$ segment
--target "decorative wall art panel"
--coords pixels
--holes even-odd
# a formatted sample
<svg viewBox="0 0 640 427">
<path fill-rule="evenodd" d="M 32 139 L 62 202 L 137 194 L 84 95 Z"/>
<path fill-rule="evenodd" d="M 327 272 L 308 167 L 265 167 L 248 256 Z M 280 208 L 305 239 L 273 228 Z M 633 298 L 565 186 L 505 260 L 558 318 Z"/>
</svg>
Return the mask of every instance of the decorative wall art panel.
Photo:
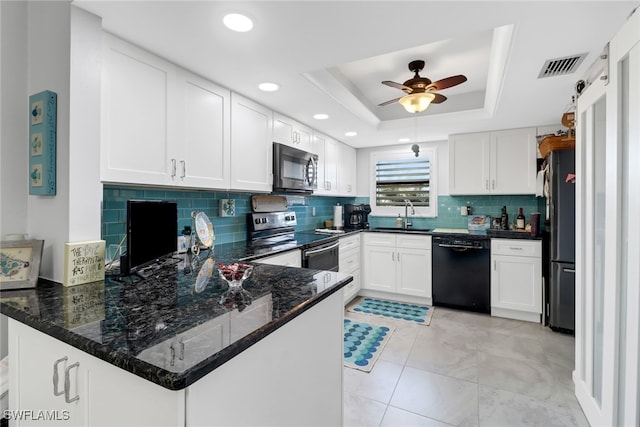
<svg viewBox="0 0 640 427">
<path fill-rule="evenodd" d="M 29 124 L 29 195 L 56 195 L 56 135 L 57 113 L 57 94 L 48 90 L 30 96 Z"/>
</svg>

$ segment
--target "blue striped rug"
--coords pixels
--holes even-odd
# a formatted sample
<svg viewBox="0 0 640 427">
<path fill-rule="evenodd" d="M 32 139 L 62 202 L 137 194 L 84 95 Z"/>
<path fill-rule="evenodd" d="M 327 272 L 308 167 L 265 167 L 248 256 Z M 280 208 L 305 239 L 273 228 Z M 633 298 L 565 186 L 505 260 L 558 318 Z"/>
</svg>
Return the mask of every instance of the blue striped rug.
<svg viewBox="0 0 640 427">
<path fill-rule="evenodd" d="M 358 305 L 353 305 L 347 310 L 356 313 L 368 314 L 377 316 L 408 321 L 419 324 L 425 325 L 429 325 L 430 323 L 434 308 L 432 307 L 412 304 L 393 301 L 383 300 L 366 297 L 359 301 Z"/>
<path fill-rule="evenodd" d="M 354 321 L 350 319 L 344 319 L 344 365 L 348 367 L 358 369 L 367 372 L 371 371 L 374 364 L 380 355 L 384 346 L 388 341 L 394 328 Z"/>
</svg>

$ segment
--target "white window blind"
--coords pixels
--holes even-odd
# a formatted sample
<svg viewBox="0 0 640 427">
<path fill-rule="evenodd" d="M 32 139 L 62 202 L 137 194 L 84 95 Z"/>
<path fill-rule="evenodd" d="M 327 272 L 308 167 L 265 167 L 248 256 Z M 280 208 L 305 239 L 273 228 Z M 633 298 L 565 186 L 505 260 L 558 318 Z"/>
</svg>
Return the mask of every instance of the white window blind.
<svg viewBox="0 0 640 427">
<path fill-rule="evenodd" d="M 376 162 L 376 205 L 389 207 L 394 206 L 405 206 L 404 200 L 408 198 L 415 206 L 430 207 L 430 159 L 422 157 L 420 158 L 397 159 L 391 160 L 380 160 Z"/>
</svg>

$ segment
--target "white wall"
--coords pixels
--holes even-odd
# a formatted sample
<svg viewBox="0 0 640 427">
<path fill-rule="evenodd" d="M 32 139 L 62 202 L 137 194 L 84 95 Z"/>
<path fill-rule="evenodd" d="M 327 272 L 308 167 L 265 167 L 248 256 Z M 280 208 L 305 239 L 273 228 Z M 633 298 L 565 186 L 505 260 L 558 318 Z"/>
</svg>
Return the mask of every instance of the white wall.
<svg viewBox="0 0 640 427">
<path fill-rule="evenodd" d="M 27 2 L 0 2 L 0 106 L 0 181 L 1 185 L 0 200 L 0 236 L 12 233 L 27 233 L 28 157 L 28 100 L 26 96 L 27 90 L 27 29 L 26 24 Z"/>
<path fill-rule="evenodd" d="M 57 93 L 57 194 L 53 196 L 28 196 L 28 232 L 32 237 L 45 240 L 45 244 L 40 273 L 41 277 L 61 282 L 63 275 L 63 251 L 65 242 L 100 239 L 100 228 L 102 187 L 99 180 L 100 90 L 101 27 L 99 18 L 72 6 L 66 1 L 28 2 L 28 95 L 48 89 Z"/>
<path fill-rule="evenodd" d="M 28 154 L 28 131 L 27 124 L 28 101 L 26 97 L 27 89 L 27 29 L 26 25 L 27 9 L 27 2 L 2 2 L 0 4 L 0 188 L 0 238 L 6 234 L 27 232 Z M 0 316 L 0 358 L 7 356 L 8 346 L 7 336 L 8 328 L 6 316 Z"/>
<path fill-rule="evenodd" d="M 31 237 L 45 241 L 40 272 L 41 277 L 54 280 L 62 277 L 62 247 L 68 236 L 69 198 L 68 188 L 69 178 L 69 116 L 70 10 L 69 2 L 28 2 L 28 96 L 46 90 L 54 91 L 57 95 L 56 179 L 57 187 L 56 196 L 28 196 L 28 229 Z"/>
<path fill-rule="evenodd" d="M 68 241 L 98 240 L 101 236 L 101 219 L 102 185 L 100 181 L 100 129 L 102 50 L 102 39 L 101 18 L 72 6 L 71 11 L 71 36 L 70 97 L 69 182 L 68 186 L 69 200 L 69 228 Z"/>
</svg>

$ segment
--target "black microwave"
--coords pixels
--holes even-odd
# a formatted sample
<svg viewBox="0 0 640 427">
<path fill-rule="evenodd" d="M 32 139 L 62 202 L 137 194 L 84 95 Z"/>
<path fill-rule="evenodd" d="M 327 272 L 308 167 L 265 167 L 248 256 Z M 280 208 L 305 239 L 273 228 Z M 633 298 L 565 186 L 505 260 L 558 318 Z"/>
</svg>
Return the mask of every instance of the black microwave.
<svg viewBox="0 0 640 427">
<path fill-rule="evenodd" d="M 273 191 L 311 193 L 317 189 L 318 173 L 318 155 L 311 153 L 289 146 L 273 142 Z"/>
</svg>

